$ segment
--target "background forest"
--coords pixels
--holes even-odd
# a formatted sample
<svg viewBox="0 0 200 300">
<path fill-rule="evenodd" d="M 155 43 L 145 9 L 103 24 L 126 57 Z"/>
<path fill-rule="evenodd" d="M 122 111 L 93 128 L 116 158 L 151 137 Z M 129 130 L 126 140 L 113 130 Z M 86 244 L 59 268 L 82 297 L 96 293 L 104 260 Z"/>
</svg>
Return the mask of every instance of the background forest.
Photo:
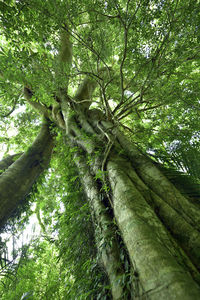
<svg viewBox="0 0 200 300">
<path fill-rule="evenodd" d="M 103 197 L 109 202 L 112 197 L 111 189 L 112 183 L 108 183 L 106 165 L 112 149 L 116 135 L 108 133 L 100 122 L 99 111 L 104 115 L 106 120 L 119 127 L 121 131 L 129 140 L 129 145 L 137 148 L 155 163 L 184 196 L 192 198 L 192 203 L 199 209 L 200 139 L 200 2 L 196 0 L 112 0 L 108 1 L 94 0 L 47 0 L 0 0 L 0 147 L 1 151 L 0 172 L 4 174 L 6 157 L 10 165 L 19 158 L 22 153 L 27 153 L 37 136 L 44 118 L 50 120 L 50 131 L 55 141 L 50 162 L 15 208 L 6 217 L 6 222 L 1 223 L 0 256 L 0 296 L 1 300 L 34 299 L 122 299 L 114 298 L 109 276 L 101 259 L 98 246 L 96 225 L 87 193 L 81 180 L 84 176 L 79 172 L 77 153 L 81 147 L 88 149 L 91 145 L 87 133 L 81 131 L 82 143 L 76 142 L 75 134 L 69 139 L 66 127 L 66 119 L 79 111 L 75 105 L 81 104 L 81 111 L 88 120 L 99 120 L 95 123 L 100 135 L 104 133 L 103 147 L 95 136 L 92 141 L 99 146 L 85 154 L 87 167 L 96 164 L 97 157 L 101 158 L 100 166 L 93 176 Z M 153 297 L 146 298 L 142 285 L 139 281 L 137 271 L 132 271 L 129 255 L 116 220 L 112 212 L 112 204 L 108 204 L 105 209 L 112 216 L 120 257 L 124 270 L 118 279 L 123 289 L 123 299 L 157 299 Z M 62 106 L 63 91 L 68 95 L 71 106 L 63 125 L 63 117 L 65 110 Z M 81 87 L 87 87 L 87 97 L 81 99 Z M 106 242 L 102 241 L 101 247 L 106 249 Z M 117 155 L 126 157 L 122 150 Z M 2 191 L 0 181 L 0 197 Z M 110 244 L 114 243 L 111 236 Z"/>
</svg>

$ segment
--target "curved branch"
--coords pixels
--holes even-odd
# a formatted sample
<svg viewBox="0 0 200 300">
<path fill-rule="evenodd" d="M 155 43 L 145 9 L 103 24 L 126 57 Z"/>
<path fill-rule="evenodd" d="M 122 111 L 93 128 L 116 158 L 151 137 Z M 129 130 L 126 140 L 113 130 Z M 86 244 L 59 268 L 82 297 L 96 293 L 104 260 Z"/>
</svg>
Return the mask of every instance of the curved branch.
<svg viewBox="0 0 200 300">
<path fill-rule="evenodd" d="M 0 115 L 0 117 L 4 118 L 10 116 L 14 111 L 16 107 L 17 101 L 17 100 L 16 98 L 13 106 L 11 110 L 10 109 L 10 113 L 9 111 L 8 113 L 4 115 Z"/>
</svg>

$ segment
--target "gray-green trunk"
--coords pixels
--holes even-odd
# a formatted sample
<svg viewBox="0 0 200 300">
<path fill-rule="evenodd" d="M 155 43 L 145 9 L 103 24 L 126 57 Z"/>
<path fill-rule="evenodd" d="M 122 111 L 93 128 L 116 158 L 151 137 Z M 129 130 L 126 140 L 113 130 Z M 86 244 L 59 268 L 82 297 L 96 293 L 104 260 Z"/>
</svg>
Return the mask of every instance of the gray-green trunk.
<svg viewBox="0 0 200 300">
<path fill-rule="evenodd" d="M 5 166 L 5 159 L 4 162 L 4 166 L 6 170 L 0 175 L 0 227 L 2 227 L 11 215 L 16 209 L 20 204 L 25 197 L 30 191 L 33 184 L 49 163 L 53 146 L 53 140 L 51 135 L 49 131 L 48 124 L 44 124 L 41 129 L 39 134 L 30 148 L 23 154 L 14 162 L 12 157 L 9 161 L 10 165 Z"/>
<path fill-rule="evenodd" d="M 81 150 L 77 155 L 76 160 L 87 196 L 93 213 L 93 217 L 96 228 L 96 235 L 97 246 L 101 255 L 103 264 L 110 280 L 113 299 L 172 299 L 181 300 L 200 299 L 200 278 L 198 269 L 200 264 L 200 238 L 199 227 L 200 213 L 194 205 L 178 191 L 158 169 L 149 158 L 145 156 L 132 144 L 125 137 L 114 124 L 101 120 L 89 111 L 90 119 L 81 114 L 70 118 L 64 113 L 67 125 L 67 133 L 71 138 L 72 145 L 78 146 Z M 119 232 L 124 243 L 123 247 L 127 251 L 130 263 L 128 270 L 120 256 L 122 246 L 117 244 Z M 105 241 L 102 248 L 100 241 Z M 129 284 L 123 279 L 128 278 Z M 113 242 L 108 243 L 108 237 Z"/>
</svg>

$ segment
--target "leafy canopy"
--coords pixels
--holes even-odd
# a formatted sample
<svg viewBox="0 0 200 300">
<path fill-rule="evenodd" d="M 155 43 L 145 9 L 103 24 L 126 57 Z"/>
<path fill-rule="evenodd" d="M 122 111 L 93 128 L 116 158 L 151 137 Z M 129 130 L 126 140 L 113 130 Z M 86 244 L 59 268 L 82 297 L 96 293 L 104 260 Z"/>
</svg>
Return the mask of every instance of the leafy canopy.
<svg viewBox="0 0 200 300">
<path fill-rule="evenodd" d="M 68 94 L 73 97 L 79 85 L 87 75 L 99 84 L 92 98 L 93 105 L 101 109 L 107 117 L 115 120 L 138 146 L 152 155 L 157 161 L 170 165 L 174 165 L 198 178 L 199 174 L 199 149 L 200 49 L 200 6 L 197 0 L 181 1 L 158 0 L 132 1 L 117 0 L 105 1 L 98 0 L 68 1 L 51 0 L 45 1 L 40 0 L 22 1 L 7 0 L 0 2 L 0 126 L 1 134 L 0 141 L 5 153 L 25 151 L 34 139 L 40 127 L 41 118 L 25 100 L 22 91 L 24 86 L 28 86 L 34 93 L 33 101 L 42 103 L 48 107 L 53 104 L 55 94 L 68 83 Z M 105 279 L 97 267 L 93 233 L 89 211 L 72 161 L 71 150 L 63 146 L 63 133 L 57 129 L 56 145 L 49 174 L 44 176 L 42 184 L 38 183 L 37 190 L 32 197 L 38 201 L 36 211 L 40 225 L 44 229 L 42 241 L 32 241 L 24 259 L 14 270 L 15 280 L 5 276 L 0 294 L 2 299 L 14 299 L 34 290 L 34 297 L 42 297 L 48 299 L 50 293 L 59 299 L 68 292 L 67 298 L 90 299 L 99 295 L 102 300 L 106 293 L 102 288 Z M 58 63 L 61 45 L 60 38 L 62 28 L 67 28 L 73 47 L 73 58 L 70 73 Z M 99 72 L 104 67 L 107 75 L 103 76 Z M 26 273 L 30 275 L 25 285 Z M 92 252 L 87 254 L 88 244 Z M 40 275 L 41 285 L 37 284 Z M 59 282 L 54 282 L 59 277 Z"/>
</svg>

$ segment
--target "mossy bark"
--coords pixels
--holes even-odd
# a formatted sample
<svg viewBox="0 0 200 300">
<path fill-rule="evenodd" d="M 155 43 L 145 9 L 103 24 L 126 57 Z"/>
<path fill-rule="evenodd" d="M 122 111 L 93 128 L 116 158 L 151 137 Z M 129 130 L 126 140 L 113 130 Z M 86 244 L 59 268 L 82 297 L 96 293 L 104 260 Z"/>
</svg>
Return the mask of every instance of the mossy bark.
<svg viewBox="0 0 200 300">
<path fill-rule="evenodd" d="M 73 116 L 73 121 L 68 122 L 68 133 L 73 144 L 79 147 L 82 156 L 85 160 L 84 168 L 77 164 L 82 182 L 95 216 L 102 228 L 100 238 L 102 240 L 107 240 L 107 236 L 114 241 L 113 246 L 117 245 L 117 257 L 115 251 L 109 249 L 108 242 L 104 244 L 104 252 L 112 254 L 105 259 L 101 253 L 105 269 L 110 280 L 113 299 L 126 299 L 128 287 L 122 280 L 122 272 L 126 269 L 120 258 L 120 248 L 124 247 L 128 253 L 132 275 L 130 277 L 132 290 L 129 294 L 129 298 L 138 299 L 174 299 L 187 300 L 200 298 L 200 277 L 198 268 L 200 264 L 200 254 L 199 211 L 195 213 L 196 207 L 176 189 L 148 157 L 144 155 L 133 145 L 127 139 L 119 130 L 116 125 L 91 115 L 88 110 L 89 117 L 81 114 Z M 110 223 L 115 223 L 115 228 L 121 235 L 124 245 L 118 245 L 114 231 L 105 229 L 103 217 L 105 211 L 110 214 Z M 99 176 L 102 172 L 101 185 L 109 187 L 109 201 L 105 202 L 99 197 L 100 193 L 99 187 L 94 187 Z M 118 276 L 117 266 L 120 266 L 120 276 Z M 119 297 L 116 290 L 120 291 Z"/>
<path fill-rule="evenodd" d="M 148 299 L 199 299 L 200 295 L 200 290 L 196 280 L 200 279 L 196 268 L 186 256 L 184 252 L 173 238 L 169 229 L 165 227 L 163 222 L 157 215 L 152 207 L 146 201 L 142 191 L 136 187 L 140 179 L 130 164 L 118 157 L 112 157 L 108 163 L 108 169 L 109 177 L 113 193 L 113 198 L 114 214 L 120 229 L 132 263 L 137 269 L 138 276 L 142 284 L 143 292 L 138 297 L 148 296 Z"/>
<path fill-rule="evenodd" d="M 98 251 L 99 256 L 106 271 L 110 281 L 113 299 L 117 300 L 124 299 L 122 294 L 124 294 L 122 281 L 121 279 L 124 273 L 124 269 L 122 263 L 120 259 L 120 251 L 115 232 L 115 227 L 112 218 L 109 214 L 106 207 L 103 202 L 104 195 L 100 190 L 85 161 L 84 157 L 79 153 L 75 158 L 76 164 L 79 170 L 81 178 L 90 207 L 94 224 L 95 232 L 96 243 Z"/>
<path fill-rule="evenodd" d="M 88 106 L 78 107 L 74 110 L 69 111 L 69 99 L 63 97 L 61 105 L 63 115 L 65 120 L 67 140 L 71 147 L 77 147 L 74 158 L 90 206 L 96 234 L 96 243 L 101 260 L 110 281 L 113 300 L 126 299 L 172 299 L 181 300 L 200 299 L 200 276 L 199 272 L 200 260 L 200 212 L 198 207 L 186 197 L 182 195 L 150 159 L 138 150 L 118 129 L 118 125 L 113 122 L 107 121 L 102 112 L 95 110 L 89 110 Z M 30 190 L 33 183 L 48 164 L 53 146 L 53 141 L 46 123 L 31 148 L 9 167 L 0 177 L 0 226 L 2 226 Z M 125 250 L 128 258 L 125 263 L 122 257 Z M 84 100 L 81 93 L 76 100 Z M 128 276 L 128 281 L 124 279 Z"/>
<path fill-rule="evenodd" d="M 35 140 L 30 148 L 23 154 L 3 172 L 0 177 L 0 227 L 2 227 L 11 215 L 21 203 L 25 197 L 30 191 L 31 187 L 38 177 L 44 170 L 47 166 L 50 160 L 51 154 L 53 147 L 53 139 L 50 133 L 49 129 L 48 124 L 43 124 L 39 134 Z"/>
<path fill-rule="evenodd" d="M 11 165 L 24 153 L 17 153 L 19 154 L 9 155 L 3 158 L 0 162 L 0 174 L 1 174 Z"/>
</svg>

